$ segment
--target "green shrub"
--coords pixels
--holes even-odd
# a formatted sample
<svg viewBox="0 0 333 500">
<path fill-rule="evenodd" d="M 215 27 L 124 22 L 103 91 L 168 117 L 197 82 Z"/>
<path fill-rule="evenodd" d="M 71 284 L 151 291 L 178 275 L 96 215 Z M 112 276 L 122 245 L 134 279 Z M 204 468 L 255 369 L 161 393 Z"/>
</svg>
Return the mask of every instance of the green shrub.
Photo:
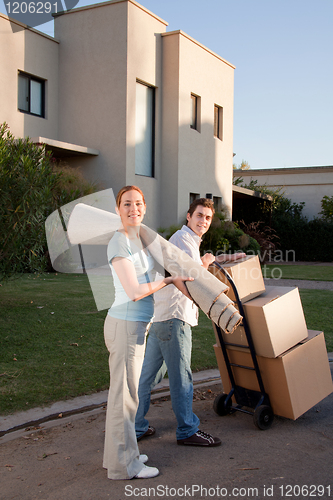
<svg viewBox="0 0 333 500">
<path fill-rule="evenodd" d="M 322 219 L 317 218 L 310 221 L 303 215 L 304 202 L 298 203 L 294 203 L 289 199 L 285 197 L 281 188 L 274 190 L 267 189 L 267 186 L 257 186 L 257 181 L 251 181 L 250 185 L 243 185 L 244 187 L 271 195 L 273 199 L 272 203 L 257 204 L 256 210 L 246 214 L 247 218 L 244 222 L 248 225 L 252 222 L 257 223 L 261 221 L 272 229 L 278 237 L 279 248 L 278 250 L 283 259 L 281 260 L 290 260 L 290 254 L 295 261 L 319 261 L 326 262 L 333 261 L 333 223 L 331 219 L 331 213 L 333 213 L 333 198 L 324 197 L 322 201 Z M 242 179 L 238 179 L 238 184 L 241 184 Z"/>
<path fill-rule="evenodd" d="M 0 247 L 0 275 L 7 276 L 22 272 L 32 272 L 36 270 L 44 270 L 47 262 L 45 249 L 46 243 L 44 228 L 44 222 L 46 218 L 53 210 L 52 193 L 58 181 L 58 175 L 54 173 L 50 157 L 43 147 L 37 146 L 27 139 L 21 139 L 15 140 L 9 130 L 7 125 L 3 123 L 0 127 L 0 222 L 1 226 Z"/>
<path fill-rule="evenodd" d="M 58 174 L 58 180 L 56 185 L 53 190 L 53 196 L 56 207 L 60 207 L 74 200 L 93 193 L 99 189 L 98 185 L 86 180 L 78 167 L 72 167 L 62 161 L 54 164 L 53 172 Z"/>
<path fill-rule="evenodd" d="M 18 273 L 31 272 L 41 272 L 50 269 L 45 231 L 45 220 L 55 209 L 66 203 L 91 192 L 96 188 L 87 182 L 73 169 L 61 167 L 57 169 L 51 155 L 45 151 L 45 147 L 35 144 L 29 139 L 15 139 L 11 133 L 7 124 L 3 123 L 0 127 L 0 222 L 1 226 L 0 241 L 0 275 L 2 279 L 8 278 Z"/>
</svg>

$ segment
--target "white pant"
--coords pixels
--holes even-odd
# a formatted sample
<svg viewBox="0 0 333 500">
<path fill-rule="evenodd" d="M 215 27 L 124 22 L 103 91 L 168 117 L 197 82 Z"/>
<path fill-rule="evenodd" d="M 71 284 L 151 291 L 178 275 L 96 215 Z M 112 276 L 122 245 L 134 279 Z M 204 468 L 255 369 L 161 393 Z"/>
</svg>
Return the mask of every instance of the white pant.
<svg viewBox="0 0 333 500">
<path fill-rule="evenodd" d="M 104 325 L 104 333 L 105 343 L 109 352 L 110 384 L 107 407 L 105 441 L 103 465 L 108 471 L 108 479 L 131 479 L 143 468 L 143 464 L 139 461 L 139 452 L 135 430 L 135 418 L 138 405 L 138 387 L 144 355 L 146 335 L 149 329 L 150 323 L 120 320 L 107 315 Z"/>
</svg>

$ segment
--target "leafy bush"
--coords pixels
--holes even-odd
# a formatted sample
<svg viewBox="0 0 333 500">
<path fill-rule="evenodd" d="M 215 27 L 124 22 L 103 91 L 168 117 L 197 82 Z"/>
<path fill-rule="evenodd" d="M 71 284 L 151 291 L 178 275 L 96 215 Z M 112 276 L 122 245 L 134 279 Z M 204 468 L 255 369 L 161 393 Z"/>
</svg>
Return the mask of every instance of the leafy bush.
<svg viewBox="0 0 333 500">
<path fill-rule="evenodd" d="M 260 253 L 261 261 L 264 262 L 271 259 L 271 257 L 275 252 L 279 244 L 277 240 L 279 239 L 275 232 L 272 228 L 268 226 L 264 226 L 262 222 L 253 222 L 246 225 L 243 220 L 241 221 L 242 227 L 246 235 L 250 236 L 256 240 L 260 246 Z"/>
<path fill-rule="evenodd" d="M 54 173 L 59 174 L 58 177 L 57 183 L 53 190 L 53 194 L 55 205 L 58 207 L 62 206 L 74 200 L 90 194 L 97 191 L 99 189 L 98 185 L 85 179 L 78 167 L 72 167 L 62 161 L 54 164 Z"/>
<path fill-rule="evenodd" d="M 18 272 L 33 271 L 37 269 L 44 269 L 46 265 L 45 252 L 46 244 L 44 230 L 44 220 L 52 211 L 52 192 L 57 183 L 58 177 L 54 172 L 50 157 L 45 151 L 45 149 L 34 144 L 27 139 L 15 139 L 9 131 L 7 124 L 3 124 L 0 128 L 0 222 L 1 226 L 0 247 L 0 274 L 9 276 Z"/>
<path fill-rule="evenodd" d="M 7 278 L 17 273 L 43 271 L 50 269 L 44 224 L 47 217 L 58 207 L 78 197 L 90 193 L 94 186 L 88 186 L 76 173 L 77 181 L 70 183 L 68 177 L 70 171 L 73 175 L 72 170 L 57 169 L 49 153 L 45 152 L 45 147 L 33 143 L 28 139 L 15 139 L 11 133 L 7 124 L 3 123 L 0 127 L 0 222 L 1 226 L 0 243 L 0 275 L 2 279 Z"/>
<path fill-rule="evenodd" d="M 327 262 L 333 260 L 333 224 L 330 214 L 333 213 L 333 199 L 326 196 L 322 199 L 322 219 L 318 218 L 310 221 L 302 214 L 306 202 L 294 203 L 289 199 L 285 197 L 281 188 L 274 190 L 267 189 L 267 186 L 258 186 L 256 181 L 252 181 L 249 185 L 242 186 L 272 196 L 273 200 L 271 204 L 258 204 L 255 211 L 248 213 L 246 223 L 248 227 L 251 222 L 257 224 L 259 220 L 271 228 L 279 239 L 279 253 L 284 256 L 282 260 L 289 260 L 291 251 L 293 260 L 300 261 L 320 261 Z"/>
</svg>

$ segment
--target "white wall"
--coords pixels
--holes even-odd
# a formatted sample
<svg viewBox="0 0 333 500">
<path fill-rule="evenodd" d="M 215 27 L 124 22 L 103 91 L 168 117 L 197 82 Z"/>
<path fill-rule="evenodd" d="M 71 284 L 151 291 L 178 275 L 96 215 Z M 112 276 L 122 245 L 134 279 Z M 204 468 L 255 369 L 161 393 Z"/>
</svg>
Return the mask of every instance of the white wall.
<svg viewBox="0 0 333 500">
<path fill-rule="evenodd" d="M 233 89 L 234 67 L 181 31 L 163 34 L 163 150 L 162 154 L 163 170 L 163 184 L 166 188 L 163 194 L 163 205 L 170 224 L 184 219 L 188 208 L 190 192 L 199 193 L 202 198 L 207 192 L 222 198 L 231 215 L 232 208 L 232 168 L 233 146 Z M 200 96 L 201 110 L 199 131 L 190 128 L 191 112 L 191 93 Z M 223 107 L 223 141 L 214 137 L 214 104 Z M 173 201 L 171 206 L 170 195 Z"/>
<path fill-rule="evenodd" d="M 0 13 L 0 123 L 7 122 L 13 135 L 17 137 L 27 137 L 44 136 L 57 139 L 58 133 L 58 53 L 59 45 L 57 41 L 35 30 L 23 29 L 23 25 L 13 22 L 22 28 L 14 34 L 7 16 Z M 18 74 L 19 70 L 45 80 L 46 94 L 45 98 L 46 118 L 26 114 L 18 110 Z"/>
<path fill-rule="evenodd" d="M 333 196 L 333 166 L 325 167 L 299 167 L 291 168 L 252 170 L 245 171 L 239 170 L 234 170 L 234 177 L 242 177 L 244 180 L 244 184 L 248 184 L 251 180 L 257 180 L 259 185 L 265 185 L 272 189 L 282 187 L 285 196 L 295 203 L 305 202 L 305 206 L 302 214 L 311 219 L 318 216 L 321 209 L 321 200 L 326 195 L 330 197 Z"/>
</svg>

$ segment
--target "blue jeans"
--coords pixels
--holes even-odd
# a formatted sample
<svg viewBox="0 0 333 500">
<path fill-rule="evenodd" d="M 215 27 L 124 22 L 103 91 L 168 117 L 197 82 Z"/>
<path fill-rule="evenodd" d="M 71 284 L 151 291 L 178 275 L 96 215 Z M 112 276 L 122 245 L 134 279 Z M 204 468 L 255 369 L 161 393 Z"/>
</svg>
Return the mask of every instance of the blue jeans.
<svg viewBox="0 0 333 500">
<path fill-rule="evenodd" d="M 163 379 L 164 375 L 168 370 L 169 383 L 172 405 L 178 424 L 176 432 L 177 439 L 184 439 L 196 433 L 200 422 L 198 417 L 192 411 L 193 393 L 193 384 L 191 368 L 191 354 L 192 342 L 190 325 L 178 319 L 172 319 L 166 321 L 153 323 L 150 329 L 143 366 L 140 378 L 138 391 L 139 399 L 139 404 L 135 420 L 136 436 L 139 437 L 147 431 L 149 423 L 145 417 L 149 409 L 152 388 Z"/>
</svg>

